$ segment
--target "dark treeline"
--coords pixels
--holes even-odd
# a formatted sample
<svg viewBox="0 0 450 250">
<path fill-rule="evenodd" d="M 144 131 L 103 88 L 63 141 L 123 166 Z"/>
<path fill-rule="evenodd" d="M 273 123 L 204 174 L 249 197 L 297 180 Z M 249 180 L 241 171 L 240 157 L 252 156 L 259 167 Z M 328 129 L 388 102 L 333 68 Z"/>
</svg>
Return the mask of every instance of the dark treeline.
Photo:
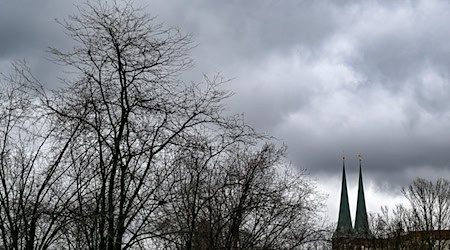
<svg viewBox="0 0 450 250">
<path fill-rule="evenodd" d="M 319 247 L 327 233 L 321 218 L 322 197 L 304 172 L 291 171 L 285 160 L 285 148 L 275 146 L 267 136 L 261 135 L 245 124 L 241 116 L 224 115 L 223 102 L 231 93 L 221 89 L 221 77 L 207 78 L 201 83 L 184 83 L 176 77 L 192 66 L 189 51 L 192 46 L 191 38 L 177 30 L 159 24 L 140 10 L 125 2 L 109 3 L 99 1 L 80 6 L 77 14 L 60 23 L 76 44 L 69 52 L 50 48 L 53 59 L 71 73 L 58 89 L 46 89 L 46 85 L 35 79 L 25 63 L 15 63 L 12 73 L 3 75 L 0 92 L 0 249 L 30 250 L 63 249 L 300 249 L 306 246 Z"/>
</svg>

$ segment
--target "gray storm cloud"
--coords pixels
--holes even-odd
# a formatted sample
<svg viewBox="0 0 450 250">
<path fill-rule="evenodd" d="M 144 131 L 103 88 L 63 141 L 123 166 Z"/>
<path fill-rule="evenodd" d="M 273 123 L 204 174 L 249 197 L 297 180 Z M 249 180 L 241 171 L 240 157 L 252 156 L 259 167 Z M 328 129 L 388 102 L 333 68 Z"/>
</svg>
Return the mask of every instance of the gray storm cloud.
<svg viewBox="0 0 450 250">
<path fill-rule="evenodd" d="M 295 165 L 309 169 L 314 174 L 339 174 L 341 153 L 352 155 L 363 153 L 368 168 L 366 172 L 380 183 L 388 181 L 397 185 L 403 185 L 415 178 L 414 173 L 420 173 L 423 177 L 436 178 L 432 171 L 420 171 L 428 169 L 441 171 L 448 167 L 450 160 L 448 136 L 450 127 L 450 112 L 448 70 L 450 65 L 448 39 L 450 33 L 445 26 L 449 23 L 450 5 L 443 1 L 348 1 L 344 4 L 335 4 L 329 1 L 274 2 L 270 1 L 247 2 L 243 5 L 235 2 L 205 5 L 197 1 L 187 12 L 185 22 L 200 39 L 200 48 L 195 53 L 200 70 L 208 72 L 220 70 L 233 79 L 230 86 L 236 93 L 229 105 L 234 112 L 243 112 L 250 123 L 262 130 L 275 135 L 290 147 L 290 157 Z M 207 58 L 209 67 L 201 62 L 202 58 Z M 213 21 L 208 23 L 210 16 Z"/>
<path fill-rule="evenodd" d="M 145 6 L 148 12 L 166 25 L 178 27 L 184 32 L 193 34 L 197 46 L 191 51 L 197 67 L 183 75 L 185 80 L 200 80 L 203 73 L 212 74 L 219 72 L 226 78 L 232 79 L 226 87 L 236 93 L 228 102 L 228 110 L 233 113 L 244 113 L 246 121 L 259 130 L 274 135 L 288 146 L 292 163 L 300 168 L 306 168 L 319 179 L 339 176 L 342 152 L 353 158 L 359 153 L 364 154 L 365 173 L 372 182 L 379 185 L 385 182 L 395 187 L 406 184 L 418 175 L 434 178 L 447 172 L 450 161 L 450 84 L 449 80 L 450 58 L 450 28 L 450 3 L 443 1 L 338 1 L 264 1 L 169 1 L 157 0 L 149 2 L 141 0 L 135 3 Z M 68 42 L 53 21 L 75 11 L 73 5 L 48 0 L 40 4 L 30 1 L 0 2 L 0 58 L 2 65 L 14 55 L 27 56 L 27 50 L 31 61 L 40 62 L 42 54 L 36 53 L 47 41 L 53 46 L 65 46 Z M 40 67 L 37 73 L 47 79 L 58 75 L 57 66 Z"/>
</svg>

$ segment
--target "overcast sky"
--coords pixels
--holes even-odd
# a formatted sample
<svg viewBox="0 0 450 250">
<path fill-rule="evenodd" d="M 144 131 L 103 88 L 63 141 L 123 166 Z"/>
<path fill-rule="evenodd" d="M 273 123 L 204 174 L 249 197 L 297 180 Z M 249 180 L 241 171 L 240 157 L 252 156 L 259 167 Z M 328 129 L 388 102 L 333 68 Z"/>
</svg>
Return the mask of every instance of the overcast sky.
<svg viewBox="0 0 450 250">
<path fill-rule="evenodd" d="M 400 201 L 400 187 L 409 183 L 417 176 L 432 179 L 450 176 L 450 2 L 429 0 L 419 1 L 343 1 L 299 0 L 285 1 L 245 0 L 211 1 L 189 0 L 136 0 L 137 5 L 146 5 L 146 11 L 168 26 L 179 27 L 184 33 L 191 33 L 197 46 L 192 52 L 196 67 L 182 76 L 186 80 L 201 80 L 203 73 L 213 75 L 220 72 L 223 77 L 232 80 L 225 86 L 236 94 L 228 101 L 228 110 L 233 113 L 243 113 L 246 121 L 258 130 L 275 136 L 289 147 L 289 159 L 295 167 L 307 169 L 323 191 L 329 194 L 328 206 L 331 219 L 336 219 L 342 166 L 341 155 L 346 154 L 350 201 L 353 213 L 356 202 L 358 153 L 363 154 L 363 166 L 369 212 L 377 212 L 380 206 Z M 47 46 L 66 48 L 71 44 L 54 20 L 76 12 L 74 2 L 55 0 L 0 0 L 0 70 L 5 71 L 12 60 L 25 58 L 41 80 L 54 83 L 60 70 L 48 61 L 44 51 Z"/>
</svg>

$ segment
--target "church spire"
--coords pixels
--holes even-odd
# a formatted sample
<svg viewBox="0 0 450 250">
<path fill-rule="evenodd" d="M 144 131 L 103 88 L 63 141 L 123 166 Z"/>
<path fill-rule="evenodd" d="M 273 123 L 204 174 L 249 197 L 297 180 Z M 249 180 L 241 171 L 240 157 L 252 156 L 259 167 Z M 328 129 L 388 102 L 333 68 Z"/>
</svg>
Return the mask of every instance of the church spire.
<svg viewBox="0 0 450 250">
<path fill-rule="evenodd" d="M 355 236 L 359 238 L 369 238 L 371 235 L 370 230 L 368 224 L 368 220 L 365 201 L 363 182 L 362 174 L 362 170 L 361 163 L 362 159 L 361 155 L 358 155 L 359 163 L 359 178 L 358 191 L 357 204 L 355 222 L 354 233 L 355 231 Z"/>
<path fill-rule="evenodd" d="M 345 169 L 345 157 L 343 157 L 342 185 L 341 190 L 340 204 L 338 222 L 336 230 L 333 235 L 333 238 L 343 238 L 348 237 L 351 235 L 352 231 L 352 225 L 350 211 L 349 207 L 347 187 Z"/>
</svg>

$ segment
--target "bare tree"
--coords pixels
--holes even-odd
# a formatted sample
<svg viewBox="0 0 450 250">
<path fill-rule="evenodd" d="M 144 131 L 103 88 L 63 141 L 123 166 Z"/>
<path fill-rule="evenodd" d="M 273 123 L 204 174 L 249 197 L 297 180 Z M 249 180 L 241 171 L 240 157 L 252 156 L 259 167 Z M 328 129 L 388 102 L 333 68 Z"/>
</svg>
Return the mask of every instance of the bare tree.
<svg viewBox="0 0 450 250">
<path fill-rule="evenodd" d="M 449 209 L 450 203 L 450 182 L 444 179 L 439 179 L 434 182 L 420 178 L 418 178 L 411 184 L 401 190 L 410 203 L 413 217 L 412 223 L 413 229 L 430 232 L 436 230 L 437 230 L 437 235 L 428 235 L 425 243 L 430 247 L 438 241 L 438 249 L 441 249 L 442 245 L 439 234 L 441 230 L 450 228 L 450 213 Z"/>
<path fill-rule="evenodd" d="M 79 14 L 60 22 L 76 45 L 69 51 L 50 49 L 55 61 L 73 73 L 64 80 L 65 85 L 58 89 L 48 90 L 30 74 L 26 66 L 16 68 L 20 81 L 2 101 L 0 134 L 2 138 L 0 180 L 0 230 L 4 249 L 106 249 L 110 250 L 162 248 L 189 249 L 270 249 L 298 249 L 305 244 L 313 244 L 323 239 L 322 226 L 318 216 L 322 204 L 313 184 L 304 174 L 279 170 L 285 165 L 285 148 L 278 148 L 270 143 L 258 148 L 269 139 L 257 133 L 244 123 L 241 116 L 225 116 L 223 110 L 223 100 L 230 96 L 230 92 L 221 90 L 221 77 L 207 78 L 201 83 L 184 83 L 176 77 L 192 65 L 188 53 L 192 46 L 189 37 L 172 28 L 166 28 L 128 2 L 111 2 L 93 1 L 79 7 Z"/>
<path fill-rule="evenodd" d="M 434 182 L 426 179 L 418 178 L 411 184 L 402 188 L 402 192 L 409 202 L 409 207 L 399 204 L 390 212 L 387 207 L 383 207 L 381 213 L 373 216 L 372 223 L 372 230 L 378 238 L 382 238 L 389 239 L 389 243 L 400 249 L 411 247 L 411 245 L 418 246 L 427 249 L 444 249 L 445 240 L 443 239 L 442 230 L 446 230 L 450 229 L 450 214 L 449 210 L 450 198 L 450 182 L 444 179 L 439 179 Z"/>
<path fill-rule="evenodd" d="M 71 224 L 67 224 L 65 231 L 67 247 L 75 249 L 130 249 L 153 237 L 160 237 L 155 226 L 159 218 L 159 210 L 170 191 L 161 187 L 171 187 L 175 180 L 172 175 L 175 168 L 174 153 L 189 144 L 191 139 L 200 134 L 204 135 L 215 134 L 215 130 L 225 129 L 236 137 L 253 136 L 254 132 L 241 121 L 240 117 L 227 117 L 222 115 L 222 100 L 229 96 L 229 92 L 219 90 L 220 78 L 206 79 L 204 84 L 186 84 L 176 79 L 176 75 L 191 65 L 187 55 L 191 45 L 189 37 L 183 35 L 177 30 L 154 24 L 153 19 L 127 3 L 108 3 L 99 1 L 79 7 L 80 13 L 61 23 L 77 44 L 71 51 L 65 52 L 55 49 L 51 50 L 57 61 L 77 72 L 71 79 L 66 81 L 67 87 L 48 93 L 39 86 L 33 86 L 51 116 L 54 127 L 62 138 L 69 138 L 73 133 L 77 136 L 71 142 L 67 159 L 71 167 L 67 172 L 69 179 L 74 182 L 73 191 L 76 195 L 76 201 L 71 203 L 70 214 Z"/>
<path fill-rule="evenodd" d="M 305 173 L 296 173 L 286 168 L 285 155 L 285 148 L 278 149 L 269 143 L 256 152 L 245 152 L 237 156 L 238 159 L 232 168 L 238 179 L 234 181 L 237 185 L 233 189 L 234 196 L 230 196 L 227 203 L 231 205 L 229 212 L 231 219 L 227 235 L 227 245 L 229 249 L 252 249 L 256 248 L 267 249 L 297 249 L 309 242 L 317 242 L 323 240 L 324 234 L 319 214 L 321 207 L 320 196 L 316 191 L 314 186 L 308 179 Z"/>
<path fill-rule="evenodd" d="M 46 118 L 46 114 L 37 106 L 33 104 L 34 97 L 29 94 L 24 87 L 24 82 L 32 81 L 24 64 L 14 64 L 15 68 L 13 75 L 4 76 L 0 89 L 0 183 L 0 229 L 1 239 L 0 244 L 3 249 L 48 249 L 58 238 L 61 227 L 65 222 L 65 218 L 60 216 L 67 207 L 71 199 L 69 190 L 70 182 L 64 182 L 63 175 L 68 166 L 62 161 L 75 134 L 71 134 L 64 140 L 60 140 Z"/>
<path fill-rule="evenodd" d="M 319 215 L 321 206 L 318 195 L 315 190 L 314 186 L 308 179 L 304 173 L 295 173 L 284 168 L 284 148 L 278 149 L 273 145 L 267 144 L 258 150 L 254 147 L 246 148 L 235 145 L 220 151 L 212 150 L 203 150 L 199 153 L 183 153 L 178 190 L 169 201 L 168 216 L 165 226 L 168 231 L 179 232 L 172 235 L 166 248 L 185 249 L 298 249 L 309 243 L 317 243 L 325 240 L 326 233 Z"/>
<path fill-rule="evenodd" d="M 375 237 L 375 239 L 384 239 L 386 244 L 391 248 L 396 249 L 408 249 L 408 247 L 411 247 L 411 243 L 410 239 L 405 239 L 404 236 L 409 232 L 414 230 L 412 226 L 413 225 L 412 221 L 413 216 L 410 210 L 401 204 L 397 204 L 394 209 L 390 210 L 387 206 L 381 207 L 381 213 L 377 214 L 371 214 L 370 219 L 371 231 Z"/>
</svg>

